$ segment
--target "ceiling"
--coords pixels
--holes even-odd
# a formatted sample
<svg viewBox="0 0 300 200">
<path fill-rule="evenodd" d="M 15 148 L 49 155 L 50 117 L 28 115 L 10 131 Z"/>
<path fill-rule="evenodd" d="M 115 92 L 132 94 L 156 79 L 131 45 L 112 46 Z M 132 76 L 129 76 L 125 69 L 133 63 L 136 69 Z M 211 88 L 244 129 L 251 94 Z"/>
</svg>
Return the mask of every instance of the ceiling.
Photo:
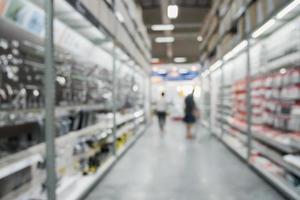
<svg viewBox="0 0 300 200">
<path fill-rule="evenodd" d="M 195 62 L 199 61 L 199 41 L 197 41 L 202 24 L 204 19 L 210 8 L 211 0 L 137 0 L 138 4 L 140 4 L 143 10 L 143 14 L 144 22 L 147 27 L 150 36 L 152 41 L 152 58 L 159 58 L 160 63 L 170 63 L 174 62 L 174 57 L 186 57 L 188 63 Z M 167 8 L 169 4 L 175 4 L 179 6 L 178 18 L 172 20 L 167 17 Z M 176 28 L 172 31 L 152 31 L 150 26 L 156 24 L 174 24 Z M 172 43 L 155 43 L 154 39 L 161 36 L 173 36 L 176 40 Z"/>
</svg>

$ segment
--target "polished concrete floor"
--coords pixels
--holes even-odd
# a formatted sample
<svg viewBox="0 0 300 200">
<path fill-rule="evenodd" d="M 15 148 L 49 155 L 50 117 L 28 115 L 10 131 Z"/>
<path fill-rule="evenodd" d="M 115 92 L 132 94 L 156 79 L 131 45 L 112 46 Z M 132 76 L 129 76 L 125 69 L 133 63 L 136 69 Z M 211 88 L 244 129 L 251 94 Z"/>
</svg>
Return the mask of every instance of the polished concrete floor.
<svg viewBox="0 0 300 200">
<path fill-rule="evenodd" d="M 184 125 L 179 122 L 168 122 L 167 130 L 165 136 L 160 135 L 155 123 L 136 144 L 125 155 L 116 165 L 112 170 L 103 180 L 91 193 L 87 198 L 89 200 L 283 200 L 283 198 L 270 186 L 243 163 L 225 147 L 212 136 L 199 129 L 198 138 L 192 141 L 187 141 L 184 134 L 185 130 Z"/>
</svg>

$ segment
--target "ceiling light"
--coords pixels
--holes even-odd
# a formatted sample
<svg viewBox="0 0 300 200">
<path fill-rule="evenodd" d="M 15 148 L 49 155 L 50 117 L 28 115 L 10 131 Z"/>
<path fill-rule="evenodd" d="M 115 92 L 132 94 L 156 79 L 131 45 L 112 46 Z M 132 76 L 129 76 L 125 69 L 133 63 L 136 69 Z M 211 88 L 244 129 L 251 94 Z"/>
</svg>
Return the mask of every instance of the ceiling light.
<svg viewBox="0 0 300 200">
<path fill-rule="evenodd" d="M 39 96 L 40 92 L 39 91 L 35 89 L 34 91 L 33 89 L 33 94 L 35 97 Z"/>
<path fill-rule="evenodd" d="M 287 15 L 287 14 L 298 6 L 300 5 L 300 0 L 295 0 L 287 6 L 275 16 L 279 19 L 285 18 L 283 17 Z"/>
<path fill-rule="evenodd" d="M 245 40 L 240 43 L 234 48 L 224 56 L 224 60 L 227 61 L 234 57 L 235 56 L 240 52 L 247 47 L 248 43 L 248 42 L 249 41 Z"/>
<path fill-rule="evenodd" d="M 198 36 L 197 39 L 200 43 L 201 42 L 203 41 L 203 37 L 202 36 Z"/>
<path fill-rule="evenodd" d="M 254 38 L 257 38 L 264 33 L 276 23 L 275 19 L 272 19 L 270 20 L 262 26 L 252 34 L 253 39 Z"/>
<path fill-rule="evenodd" d="M 175 59 L 174 57 L 174 62 L 177 63 L 183 63 L 187 61 L 187 58 L 185 57 L 176 57 Z"/>
<path fill-rule="evenodd" d="M 157 37 L 156 39 L 155 37 L 155 42 L 158 43 L 171 43 L 175 41 L 175 38 L 173 37 Z"/>
<path fill-rule="evenodd" d="M 178 6 L 176 5 L 169 5 L 167 9 L 167 12 L 168 18 L 172 19 L 176 19 L 178 16 Z"/>
<path fill-rule="evenodd" d="M 160 62 L 160 59 L 158 58 L 152 58 L 151 61 L 151 63 L 156 63 Z"/>
<path fill-rule="evenodd" d="M 122 23 L 124 23 L 124 19 L 123 15 L 119 12 L 116 12 L 116 16 L 118 20 Z"/>
<path fill-rule="evenodd" d="M 155 24 L 157 25 L 152 25 L 151 28 L 151 30 L 156 31 L 169 31 L 174 30 L 175 26 L 172 24 Z"/>
</svg>

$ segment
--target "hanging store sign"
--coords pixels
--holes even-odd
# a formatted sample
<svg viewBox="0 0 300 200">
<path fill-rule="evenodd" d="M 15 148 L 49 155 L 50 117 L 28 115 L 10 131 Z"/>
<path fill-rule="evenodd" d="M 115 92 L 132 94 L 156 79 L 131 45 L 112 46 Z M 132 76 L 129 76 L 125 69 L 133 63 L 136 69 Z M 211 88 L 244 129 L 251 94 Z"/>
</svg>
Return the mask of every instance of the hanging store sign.
<svg viewBox="0 0 300 200">
<path fill-rule="evenodd" d="M 181 81 L 192 80 L 199 76 L 199 73 L 196 71 L 186 71 L 185 73 L 175 72 L 171 70 L 172 71 L 162 70 L 152 71 L 152 77 L 160 77 L 164 80 L 171 81 Z"/>
</svg>

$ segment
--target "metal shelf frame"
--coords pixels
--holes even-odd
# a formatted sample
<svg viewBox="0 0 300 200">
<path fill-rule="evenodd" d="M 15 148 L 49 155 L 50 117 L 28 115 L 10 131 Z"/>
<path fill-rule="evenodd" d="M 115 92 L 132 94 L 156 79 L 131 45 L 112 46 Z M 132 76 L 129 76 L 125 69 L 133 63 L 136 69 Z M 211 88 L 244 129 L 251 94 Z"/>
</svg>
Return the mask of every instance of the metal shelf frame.
<svg viewBox="0 0 300 200">
<path fill-rule="evenodd" d="M 291 165 L 283 160 L 282 155 L 275 150 L 271 150 L 267 147 L 264 147 L 262 143 L 265 143 L 271 146 L 276 147 L 279 151 L 287 153 L 294 153 L 293 149 L 280 144 L 269 138 L 262 138 L 253 130 L 252 115 L 252 111 L 251 107 L 252 103 L 251 86 L 251 79 L 256 76 L 251 71 L 251 64 L 250 49 L 263 37 L 267 37 L 269 34 L 264 34 L 263 36 L 256 39 L 252 38 L 252 34 L 255 30 L 246 35 L 246 39 L 247 45 L 235 55 L 228 60 L 221 58 L 222 63 L 217 69 L 221 69 L 221 84 L 220 88 L 226 88 L 231 87 L 224 84 L 224 68 L 225 64 L 243 53 L 246 54 L 246 81 L 247 79 L 246 87 L 247 91 L 246 96 L 247 120 L 246 130 L 243 130 L 229 123 L 226 123 L 230 126 L 244 134 L 247 138 L 246 139 L 247 157 L 242 159 L 245 163 L 269 182 L 285 196 L 289 199 L 298 200 L 300 199 L 300 193 L 296 192 L 296 190 L 290 186 L 283 180 L 261 168 L 251 163 L 251 157 L 253 150 L 256 150 L 269 159 L 291 173 L 299 177 L 300 173 L 300 169 Z M 211 132 L 235 154 L 241 159 L 241 154 L 223 139 L 227 136 L 227 128 L 224 127 L 224 113 L 220 111 L 219 116 L 221 120 L 220 122 L 221 134 L 216 130 L 212 130 L 210 126 L 208 127 Z M 274 61 L 267 65 L 267 70 L 279 69 L 282 64 L 285 63 L 285 68 L 287 64 L 296 61 L 300 63 L 300 59 L 299 55 L 300 47 L 298 52 L 284 57 Z M 213 72 L 216 71 L 216 67 L 206 66 L 202 68 L 201 81 L 205 78 L 210 81 L 210 77 Z M 275 16 L 291 2 L 287 2 L 282 8 L 273 12 L 270 17 L 261 24 L 262 26 L 271 19 L 279 20 Z M 220 107 L 223 108 L 226 106 L 224 102 L 224 89 L 220 89 Z M 276 28 L 280 29 L 283 25 L 293 19 L 292 18 L 286 21 L 281 20 L 279 25 Z M 211 101 L 208 106 L 211 110 Z M 298 16 L 299 16 L 299 13 L 294 13 Z M 213 71 L 210 68 L 215 68 Z"/>
<path fill-rule="evenodd" d="M 44 1 L 43 6 L 45 10 L 45 33 L 46 33 L 44 42 L 45 52 L 44 50 L 45 58 L 45 108 L 44 112 L 45 124 L 45 144 L 41 144 L 33 147 L 36 151 L 45 151 L 46 153 L 45 160 L 46 158 L 46 175 L 47 173 L 46 183 L 47 199 L 55 200 L 58 198 L 57 189 L 56 162 L 56 143 L 59 142 L 65 141 L 66 138 L 62 138 L 56 139 L 55 120 L 59 108 L 55 106 L 55 62 L 54 57 L 55 53 L 54 34 L 54 12 L 55 14 L 54 4 L 55 0 Z M 82 199 L 111 168 L 117 160 L 121 158 L 125 153 L 141 136 L 145 131 L 147 127 L 147 124 L 140 127 L 136 127 L 136 120 L 144 116 L 146 120 L 142 120 L 147 123 L 147 118 L 148 116 L 146 106 L 150 101 L 144 101 L 143 112 L 139 112 L 133 113 L 133 115 L 125 119 L 118 119 L 117 112 L 117 100 L 116 95 L 118 85 L 117 84 L 117 74 L 118 74 L 116 61 L 118 60 L 118 56 L 116 50 L 120 47 L 121 43 L 117 42 L 115 37 L 113 37 L 113 98 L 113 125 L 108 127 L 113 129 L 112 136 L 113 134 L 113 142 L 116 141 L 117 134 L 122 134 L 119 132 L 133 126 L 127 126 L 120 130 L 117 129 L 119 125 L 127 123 L 134 123 L 134 128 L 135 136 L 125 145 L 121 151 L 117 151 L 114 147 L 113 157 L 99 172 L 87 186 L 85 190 L 74 199 Z M 94 105 L 90 106 L 75 106 L 68 108 L 62 108 L 64 111 L 76 109 L 95 109 Z M 100 126 L 104 126 L 99 124 L 92 127 L 88 127 L 87 129 L 78 131 L 83 134 L 89 131 L 101 130 Z M 15 160 L 13 161 L 20 161 L 25 152 L 22 152 L 12 156 Z M 146 72 L 140 70 L 140 74 L 150 80 Z M 147 84 L 145 89 L 150 93 L 150 84 Z M 70 133 L 67 137 L 72 137 L 75 135 Z M 117 27 L 115 19 L 114 21 L 114 27 Z M 3 164 L 3 160 L 1 160 L 0 165 Z M 31 162 L 36 162 L 37 158 Z M 115 33 L 119 32 L 115 29 Z M 7 160 L 11 161 L 13 160 L 9 159 Z"/>
</svg>

